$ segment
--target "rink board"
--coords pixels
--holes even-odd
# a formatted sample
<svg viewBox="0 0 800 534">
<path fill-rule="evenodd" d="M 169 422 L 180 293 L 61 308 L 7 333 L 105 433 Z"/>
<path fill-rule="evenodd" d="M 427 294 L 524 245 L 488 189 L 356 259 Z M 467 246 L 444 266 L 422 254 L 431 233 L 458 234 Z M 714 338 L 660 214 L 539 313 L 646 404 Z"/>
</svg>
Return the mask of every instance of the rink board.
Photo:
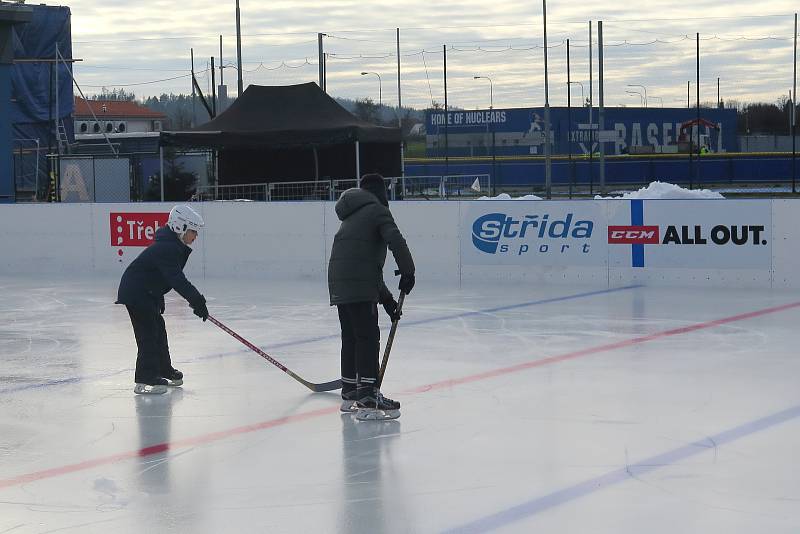
<svg viewBox="0 0 800 534">
<path fill-rule="evenodd" d="M 420 279 L 431 281 L 471 283 L 482 281 L 515 281 L 537 283 L 583 283 L 613 287 L 631 283 L 684 286 L 800 287 L 798 271 L 800 200 L 645 200 L 396 202 L 390 207 L 412 250 Z M 156 228 L 162 224 L 172 204 L 134 203 L 126 204 L 78 204 L 12 205 L 0 207 L 0 274 L 119 275 L 150 240 Z M 207 221 L 187 267 L 187 275 L 257 279 L 317 279 L 325 277 L 330 249 L 339 224 L 332 202 L 210 202 L 193 204 Z M 387 261 L 386 277 L 392 276 L 393 262 Z"/>
</svg>

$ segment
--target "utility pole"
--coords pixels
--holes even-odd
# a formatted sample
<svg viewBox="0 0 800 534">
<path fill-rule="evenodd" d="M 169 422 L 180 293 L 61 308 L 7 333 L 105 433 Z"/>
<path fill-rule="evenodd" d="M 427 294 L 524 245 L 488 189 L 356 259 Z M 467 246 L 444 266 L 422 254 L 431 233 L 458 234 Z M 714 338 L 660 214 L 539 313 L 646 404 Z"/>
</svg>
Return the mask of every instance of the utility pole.
<svg viewBox="0 0 800 534">
<path fill-rule="evenodd" d="M 319 82 L 319 87 L 325 92 L 324 66 L 324 60 L 323 39 L 324 33 L 318 33 L 318 60 Z"/>
<path fill-rule="evenodd" d="M 603 85 L 604 79 L 603 43 L 602 21 L 598 21 L 598 36 L 599 42 L 598 44 L 599 52 L 599 115 L 598 136 L 604 135 L 605 126 L 604 117 L 604 89 Z M 605 192 L 605 141 L 599 140 L 600 162 L 600 182 L 599 186 L 601 194 Z"/>
<path fill-rule="evenodd" d="M 444 119 L 445 133 L 445 175 L 449 175 L 449 150 L 448 127 L 449 118 L 448 105 L 447 80 L 447 62 L 446 45 L 443 45 L 443 67 L 444 89 L 444 107 L 445 115 Z"/>
<path fill-rule="evenodd" d="M 794 56 L 793 79 L 792 119 L 792 192 L 797 193 L 796 184 L 796 138 L 797 134 L 796 130 L 797 116 L 797 46 L 798 32 L 797 13 L 795 13 L 794 20 Z"/>
<path fill-rule="evenodd" d="M 397 65 L 397 77 L 398 99 L 398 125 L 402 130 L 402 118 L 401 116 L 402 112 L 401 89 L 401 69 L 400 46 L 400 33 L 399 28 L 396 28 L 396 43 Z"/>
<path fill-rule="evenodd" d="M 549 98 L 548 71 L 548 49 L 547 38 L 546 15 L 546 0 L 543 0 L 544 52 L 545 88 L 545 147 L 545 180 L 546 198 L 550 199 L 552 195 L 552 184 L 551 135 L 550 113 Z"/>
<path fill-rule="evenodd" d="M 396 28 L 396 42 L 397 64 L 397 77 L 398 99 L 398 126 L 401 131 L 400 151 L 401 159 L 401 177 L 405 175 L 404 168 L 404 143 L 402 137 L 403 133 L 402 128 L 403 127 L 402 120 L 401 82 L 401 67 L 400 44 L 400 35 L 399 28 Z"/>
<path fill-rule="evenodd" d="M 192 87 L 192 108 L 191 127 L 195 127 L 196 118 L 196 93 L 194 77 L 194 69 L 193 48 L 190 48 L 191 65 Z"/>
<path fill-rule="evenodd" d="M 216 97 L 216 91 L 215 68 L 215 63 L 214 58 L 215 57 L 211 56 L 211 67 L 212 99 L 212 108 L 213 114 L 212 119 L 216 117 L 217 112 Z"/>
<path fill-rule="evenodd" d="M 697 154 L 698 158 L 695 173 L 699 186 L 700 174 L 700 157 L 701 153 L 700 140 L 700 44 L 699 31 L 696 35 L 696 108 L 697 130 Z"/>
<path fill-rule="evenodd" d="M 568 136 L 567 143 L 568 151 L 569 181 L 569 197 L 572 198 L 572 193 L 574 178 L 574 171 L 572 159 L 572 131 L 571 108 L 571 89 L 570 66 L 570 41 L 568 38 L 566 42 L 567 78 L 567 98 L 568 120 Z"/>
<path fill-rule="evenodd" d="M 237 44 L 237 71 L 238 91 L 237 98 L 242 95 L 243 91 L 242 65 L 241 42 L 241 34 L 240 13 L 239 0 L 236 0 L 236 22 Z"/>
<path fill-rule="evenodd" d="M 592 22 L 590 19 L 589 24 L 589 84 L 589 133 L 590 137 L 589 144 L 589 177 L 590 195 L 593 195 L 593 157 L 595 138 L 595 130 L 593 120 L 593 39 Z"/>
</svg>

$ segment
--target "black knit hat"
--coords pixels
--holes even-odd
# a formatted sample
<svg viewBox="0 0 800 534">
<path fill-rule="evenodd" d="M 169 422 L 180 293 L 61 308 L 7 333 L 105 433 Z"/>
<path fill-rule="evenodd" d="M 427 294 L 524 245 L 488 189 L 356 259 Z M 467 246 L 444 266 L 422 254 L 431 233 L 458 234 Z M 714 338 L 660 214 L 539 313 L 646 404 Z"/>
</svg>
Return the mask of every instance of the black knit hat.
<svg viewBox="0 0 800 534">
<path fill-rule="evenodd" d="M 383 178 L 380 174 L 375 173 L 373 174 L 365 174 L 362 178 L 360 184 L 360 188 L 369 192 L 376 196 L 381 204 L 388 207 L 387 188 Z"/>
</svg>

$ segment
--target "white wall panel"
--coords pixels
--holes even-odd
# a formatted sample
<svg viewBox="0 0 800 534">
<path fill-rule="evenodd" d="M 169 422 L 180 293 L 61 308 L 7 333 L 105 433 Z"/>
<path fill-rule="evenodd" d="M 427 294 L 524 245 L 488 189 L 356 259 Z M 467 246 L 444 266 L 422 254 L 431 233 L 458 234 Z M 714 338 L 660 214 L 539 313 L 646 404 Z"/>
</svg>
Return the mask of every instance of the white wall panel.
<svg viewBox="0 0 800 534">
<path fill-rule="evenodd" d="M 94 269 L 94 252 L 95 246 L 91 208 L 91 204 L 57 204 L 21 205 L 0 205 L 0 272 L 18 274 L 91 274 Z"/>
<path fill-rule="evenodd" d="M 259 278 L 272 278 L 319 277 L 324 274 L 324 202 L 265 203 L 204 203 L 204 216 L 207 224 L 202 236 L 205 248 L 206 276 L 239 276 Z"/>
<path fill-rule="evenodd" d="M 800 288 L 800 202 L 796 200 L 782 199 L 775 199 L 773 205 L 773 288 L 791 288 L 796 289 Z"/>
</svg>

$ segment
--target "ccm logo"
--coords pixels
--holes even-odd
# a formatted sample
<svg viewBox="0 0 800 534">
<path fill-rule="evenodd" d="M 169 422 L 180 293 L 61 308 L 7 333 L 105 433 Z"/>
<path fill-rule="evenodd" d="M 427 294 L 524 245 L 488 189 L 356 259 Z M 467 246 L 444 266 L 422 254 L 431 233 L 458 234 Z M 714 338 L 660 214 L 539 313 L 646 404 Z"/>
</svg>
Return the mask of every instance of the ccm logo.
<svg viewBox="0 0 800 534">
<path fill-rule="evenodd" d="M 608 226 L 608 243 L 619 244 L 660 244 L 659 226 Z"/>
</svg>

